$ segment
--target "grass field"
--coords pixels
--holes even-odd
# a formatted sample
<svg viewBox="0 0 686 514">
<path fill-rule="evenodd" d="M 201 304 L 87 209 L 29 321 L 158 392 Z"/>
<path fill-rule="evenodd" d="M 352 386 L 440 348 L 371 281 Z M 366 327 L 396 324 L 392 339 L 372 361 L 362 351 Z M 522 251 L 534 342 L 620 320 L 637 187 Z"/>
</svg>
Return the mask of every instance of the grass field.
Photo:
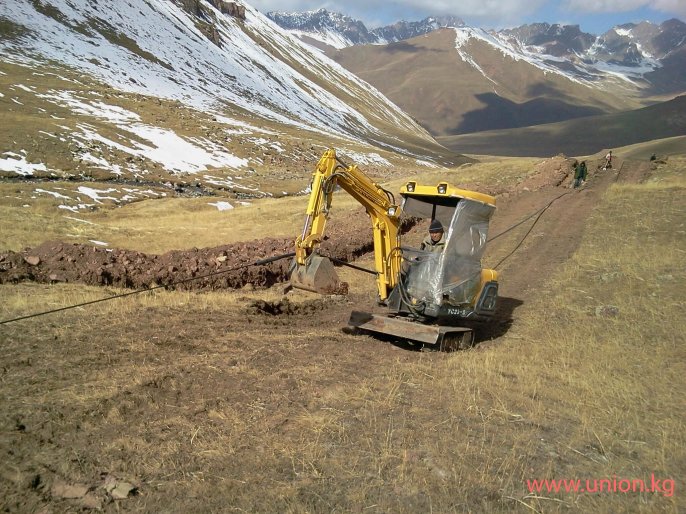
<svg viewBox="0 0 686 514">
<path fill-rule="evenodd" d="M 544 285 L 528 295 L 505 334 L 470 351 L 449 354 L 417 353 L 372 338 L 339 332 L 350 310 L 373 299 L 372 279 L 342 276 L 352 284 L 349 297 L 325 299 L 300 291 L 289 296 L 293 312 L 271 317 L 254 310 L 255 301 L 282 302 L 282 289 L 215 293 L 163 292 L 136 296 L 0 327 L 3 348 L 0 399 L 3 409 L 0 449 L 7 462 L 0 475 L 0 504 L 6 511 L 78 510 L 86 499 L 61 497 L 55 483 L 83 484 L 106 511 L 229 512 L 679 512 L 686 509 L 683 492 L 686 461 L 684 382 L 686 371 L 682 314 L 686 299 L 684 284 L 686 159 L 672 158 L 645 183 L 612 185 L 589 216 L 581 245 Z M 189 240 L 227 236 L 231 231 L 205 238 L 198 226 L 227 213 L 199 210 L 197 223 L 187 222 L 194 214 L 195 200 L 155 200 L 93 215 L 92 221 L 122 227 L 136 246 L 135 231 L 147 234 L 147 248 L 171 248 L 181 240 L 170 234 L 175 221 Z M 2 284 L 1 319 L 99 297 L 117 291 L 72 285 Z M 278 218 L 284 235 L 297 220 L 303 198 L 261 202 L 265 216 L 255 216 L 255 206 L 232 210 L 239 237 Z M 615 481 L 615 492 L 530 491 L 526 481 L 547 480 Z M 509 162 L 462 168 L 464 181 L 486 181 L 491 166 L 494 181 L 505 168 L 514 182 L 531 164 Z M 134 482 L 140 494 L 107 504 L 102 487 L 103 473 Z M 643 479 L 649 488 L 653 479 L 660 480 L 660 492 L 619 492 L 629 481 Z M 35 224 L 18 225 L 12 237 L 30 244 Z M 169 215 L 168 229 L 152 230 L 153 220 Z M 342 210 L 353 206 L 341 198 Z"/>
<path fill-rule="evenodd" d="M 231 198 L 213 197 L 191 198 L 161 198 L 133 202 L 120 206 L 109 200 L 98 206 L 96 210 L 86 210 L 75 213 L 58 208 L 64 201 L 59 198 L 34 193 L 36 189 L 49 188 L 64 192 L 83 186 L 107 188 L 106 184 L 97 185 L 85 182 L 55 182 L 48 185 L 37 183 L 0 183 L 0 216 L 6 223 L 0 235 L 0 249 L 16 251 L 28 246 L 34 246 L 51 239 L 82 243 L 92 240 L 103 241 L 116 248 L 124 248 L 151 253 L 163 253 L 170 250 L 207 247 L 265 237 L 295 237 L 302 225 L 307 200 L 305 195 L 281 198 L 252 199 L 244 205 Z M 532 172 L 535 159 L 504 159 L 457 168 L 451 171 L 430 171 L 414 175 L 406 174 L 404 178 L 375 178 L 395 193 L 409 177 L 431 184 L 446 179 L 459 186 L 464 183 L 495 186 L 514 182 Z M 352 198 L 343 192 L 335 194 L 335 214 L 343 217 L 360 208 Z M 213 204 L 219 201 L 229 201 L 236 209 L 220 211 Z M 300 185 L 303 190 L 306 186 L 309 178 Z M 313 171 L 316 164 L 313 160 L 311 164 Z"/>
</svg>

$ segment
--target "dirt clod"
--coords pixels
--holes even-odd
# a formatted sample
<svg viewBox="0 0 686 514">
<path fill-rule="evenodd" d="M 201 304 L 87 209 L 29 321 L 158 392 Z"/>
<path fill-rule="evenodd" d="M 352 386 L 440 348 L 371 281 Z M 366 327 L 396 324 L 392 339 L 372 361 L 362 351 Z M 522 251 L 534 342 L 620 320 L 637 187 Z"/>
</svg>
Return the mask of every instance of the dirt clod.
<svg viewBox="0 0 686 514">
<path fill-rule="evenodd" d="M 277 301 L 253 300 L 246 308 L 246 313 L 252 315 L 264 315 L 277 316 L 286 315 L 284 316 L 311 314 L 326 309 L 332 302 L 332 300 L 325 298 L 313 300 L 309 300 L 301 303 L 293 303 L 287 298 Z"/>
<path fill-rule="evenodd" d="M 68 484 L 59 480 L 54 482 L 51 491 L 52 496 L 56 498 L 75 499 L 81 498 L 85 496 L 90 488 L 86 485 L 80 484 Z"/>
</svg>

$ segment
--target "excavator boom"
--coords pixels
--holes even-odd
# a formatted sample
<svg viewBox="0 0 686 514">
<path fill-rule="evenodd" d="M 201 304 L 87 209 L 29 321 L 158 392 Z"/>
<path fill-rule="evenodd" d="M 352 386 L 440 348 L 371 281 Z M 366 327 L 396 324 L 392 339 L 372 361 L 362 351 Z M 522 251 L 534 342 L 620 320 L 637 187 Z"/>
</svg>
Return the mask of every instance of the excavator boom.
<svg viewBox="0 0 686 514">
<path fill-rule="evenodd" d="M 295 267 L 291 275 L 291 284 L 295 287 L 325 294 L 335 292 L 339 286 L 338 277 L 330 261 L 317 253 L 319 246 L 322 241 L 335 187 L 339 186 L 364 206 L 372 224 L 375 253 L 375 269 L 380 300 L 385 300 L 390 292 L 396 284 L 401 262 L 400 252 L 394 251 L 398 246 L 399 207 L 394 204 L 392 195 L 370 179 L 354 165 L 347 165 L 336 156 L 335 150 L 329 149 L 322 156 L 313 174 L 310 195 L 303 228 L 295 243 Z"/>
</svg>

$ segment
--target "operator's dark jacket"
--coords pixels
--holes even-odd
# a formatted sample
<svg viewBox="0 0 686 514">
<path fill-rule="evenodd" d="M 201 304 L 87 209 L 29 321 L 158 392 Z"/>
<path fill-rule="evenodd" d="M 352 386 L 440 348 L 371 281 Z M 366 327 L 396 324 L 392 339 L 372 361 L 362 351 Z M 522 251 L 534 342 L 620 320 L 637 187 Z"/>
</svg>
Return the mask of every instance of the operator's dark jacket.
<svg viewBox="0 0 686 514">
<path fill-rule="evenodd" d="M 427 235 L 420 245 L 420 250 L 426 252 L 439 253 L 443 251 L 445 247 L 445 234 L 442 234 L 441 238 L 438 242 L 434 243 L 432 240 L 430 235 Z"/>
</svg>

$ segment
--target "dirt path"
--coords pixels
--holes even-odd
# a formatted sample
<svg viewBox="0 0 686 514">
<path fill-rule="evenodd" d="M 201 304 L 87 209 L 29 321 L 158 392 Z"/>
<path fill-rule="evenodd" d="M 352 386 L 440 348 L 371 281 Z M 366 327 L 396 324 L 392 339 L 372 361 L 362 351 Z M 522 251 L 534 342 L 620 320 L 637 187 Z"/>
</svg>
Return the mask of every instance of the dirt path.
<svg viewBox="0 0 686 514">
<path fill-rule="evenodd" d="M 537 288 L 561 265 L 568 259 L 578 246 L 584 230 L 584 222 L 601 195 L 616 178 L 616 173 L 604 172 L 595 176 L 581 189 L 546 188 L 532 193 L 525 192 L 509 198 L 499 203 L 491 233 L 496 234 L 538 210 L 553 202 L 540 217 L 523 243 L 499 268 L 502 279 L 500 294 L 507 297 L 523 297 L 529 291 Z M 502 237 L 493 242 L 489 249 L 489 255 L 508 254 L 533 225 L 535 217 L 515 229 L 511 237 Z"/>
<path fill-rule="evenodd" d="M 496 235 L 510 226 L 553 201 L 549 208 L 544 212 L 522 245 L 499 268 L 502 277 L 501 296 L 524 300 L 529 292 L 538 288 L 577 250 L 584 231 L 585 221 L 608 187 L 615 182 L 641 182 L 650 174 L 650 163 L 628 161 L 620 164 L 618 170 L 599 171 L 593 174 L 582 188 L 576 190 L 559 187 L 548 187 L 532 192 L 522 192 L 500 201 L 491 228 L 491 234 Z M 500 255 L 512 249 L 534 222 L 535 217 L 516 230 L 512 236 L 500 238 L 489 245 L 489 255 Z"/>
<path fill-rule="evenodd" d="M 500 273 L 499 306 L 496 322 L 480 330 L 478 340 L 494 340 L 505 332 L 513 322 L 516 309 L 532 299 L 551 276 L 568 261 L 580 244 L 584 232 L 586 220 L 609 186 L 616 182 L 635 183 L 644 181 L 650 175 L 651 167 L 649 163 L 634 161 L 619 161 L 615 170 L 595 170 L 581 189 L 572 189 L 561 187 L 545 187 L 536 191 L 521 191 L 500 201 L 491 226 L 491 234 L 496 235 L 531 214 L 551 203 L 532 228 L 536 217 L 524 223 L 509 235 L 497 239 L 489 245 L 487 265 L 495 265 L 521 242 L 521 246 L 497 268 Z"/>
</svg>

